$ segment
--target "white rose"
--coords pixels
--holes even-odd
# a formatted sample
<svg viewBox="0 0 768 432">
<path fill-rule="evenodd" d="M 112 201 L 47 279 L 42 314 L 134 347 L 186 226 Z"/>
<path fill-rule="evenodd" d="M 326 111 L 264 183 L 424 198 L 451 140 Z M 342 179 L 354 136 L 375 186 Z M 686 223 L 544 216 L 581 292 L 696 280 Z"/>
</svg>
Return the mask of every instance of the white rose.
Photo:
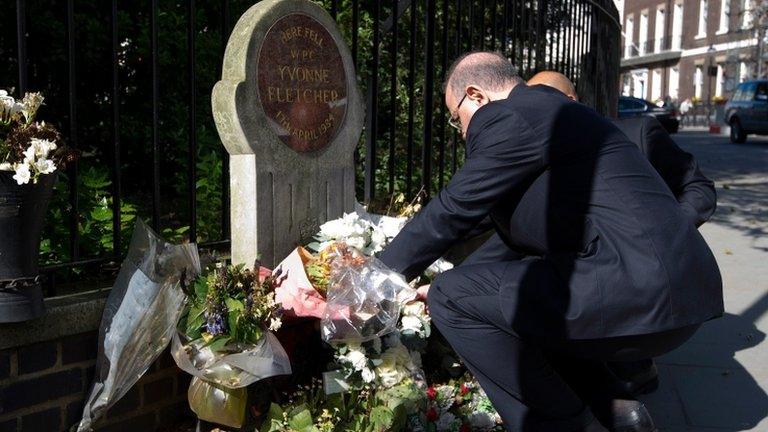
<svg viewBox="0 0 768 432">
<path fill-rule="evenodd" d="M 361 350 L 357 349 L 350 349 L 348 353 L 343 357 L 352 365 L 355 370 L 361 370 L 368 367 L 368 360 L 365 354 Z"/>
<path fill-rule="evenodd" d="M 364 367 L 361 372 L 362 378 L 364 382 L 369 383 L 373 382 L 375 380 L 376 376 L 375 372 L 367 367 Z"/>
<path fill-rule="evenodd" d="M 422 324 L 421 320 L 417 317 L 413 316 L 403 316 L 401 322 L 402 330 L 406 331 L 409 330 L 415 333 L 421 333 L 422 329 Z"/>
<path fill-rule="evenodd" d="M 16 180 L 18 185 L 26 184 L 30 182 L 31 177 L 31 173 L 28 164 L 22 163 L 17 165 L 15 169 L 15 174 L 13 177 L 14 180 Z"/>
</svg>

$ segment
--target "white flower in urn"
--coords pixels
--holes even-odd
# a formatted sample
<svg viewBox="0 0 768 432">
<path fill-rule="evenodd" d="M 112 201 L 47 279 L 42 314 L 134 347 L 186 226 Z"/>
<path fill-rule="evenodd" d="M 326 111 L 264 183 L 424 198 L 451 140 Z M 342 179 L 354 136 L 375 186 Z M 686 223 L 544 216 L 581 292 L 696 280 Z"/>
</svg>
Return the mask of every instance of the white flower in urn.
<svg viewBox="0 0 768 432">
<path fill-rule="evenodd" d="M 34 153 L 36 157 L 43 158 L 47 158 L 50 152 L 56 149 L 57 147 L 56 143 L 51 141 L 42 139 L 32 138 L 31 141 L 31 148 L 34 148 Z"/>
<path fill-rule="evenodd" d="M 16 180 L 17 184 L 21 185 L 29 183 L 31 178 L 31 174 L 30 169 L 28 164 L 18 164 L 15 169 L 15 173 L 12 179 Z"/>
<path fill-rule="evenodd" d="M 52 160 L 48 159 L 40 159 L 35 162 L 35 166 L 36 170 L 42 174 L 51 174 L 56 170 L 56 166 Z"/>
</svg>

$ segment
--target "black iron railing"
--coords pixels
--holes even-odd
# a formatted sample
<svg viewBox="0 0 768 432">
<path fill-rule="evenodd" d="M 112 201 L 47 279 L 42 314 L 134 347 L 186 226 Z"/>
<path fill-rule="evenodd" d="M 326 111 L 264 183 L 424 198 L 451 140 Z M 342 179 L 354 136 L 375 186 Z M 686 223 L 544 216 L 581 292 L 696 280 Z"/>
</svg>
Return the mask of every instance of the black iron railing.
<svg viewBox="0 0 768 432">
<path fill-rule="evenodd" d="M 61 0 L 50 3 L 16 0 L 15 16 L 0 16 L 0 85 L 15 86 L 17 96 L 27 90 L 43 91 L 50 104 L 41 115 L 59 126 L 69 144 L 86 152 L 83 159 L 63 173 L 46 236 L 44 267 L 50 277 L 47 295 L 62 294 L 65 283 L 112 272 L 123 255 L 134 217 L 149 219 L 153 228 L 177 240 L 190 239 L 206 247 L 227 249 L 230 236 L 228 156 L 218 141 L 210 112 L 210 90 L 220 75 L 221 60 L 234 20 L 254 2 L 227 0 L 205 2 L 186 0 L 171 4 L 150 0 L 128 2 L 89 0 Z M 606 114 L 614 114 L 618 96 L 620 24 L 611 0 L 417 0 L 319 0 L 338 23 L 351 48 L 367 103 L 366 129 L 358 150 L 358 199 L 370 202 L 401 191 L 409 198 L 423 188 L 429 196 L 439 190 L 461 164 L 464 152 L 458 135 L 447 126 L 441 88 L 449 64 L 462 52 L 480 49 L 502 51 L 519 69 L 524 78 L 544 69 L 557 70 L 572 78 L 582 101 Z"/>
</svg>

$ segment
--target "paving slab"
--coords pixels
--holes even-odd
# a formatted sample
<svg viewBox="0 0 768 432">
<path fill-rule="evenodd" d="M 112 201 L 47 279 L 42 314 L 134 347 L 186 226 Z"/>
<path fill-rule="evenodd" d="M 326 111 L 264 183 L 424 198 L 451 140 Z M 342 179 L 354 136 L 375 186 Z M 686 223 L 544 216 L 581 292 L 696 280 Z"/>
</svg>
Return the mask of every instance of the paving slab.
<svg viewBox="0 0 768 432">
<path fill-rule="evenodd" d="M 700 229 L 716 257 L 723 277 L 726 315 L 721 318 L 704 324 L 697 334 L 677 350 L 657 359 L 661 381 L 659 391 L 641 398 L 649 408 L 660 430 L 666 432 L 728 432 L 743 431 L 768 432 L 768 344 L 765 340 L 768 333 L 768 138 L 749 137 L 748 145 L 733 145 L 724 137 L 698 132 L 683 132 L 672 137 L 682 148 L 694 154 L 704 173 L 715 180 L 718 194 L 718 210 L 711 220 Z"/>
</svg>

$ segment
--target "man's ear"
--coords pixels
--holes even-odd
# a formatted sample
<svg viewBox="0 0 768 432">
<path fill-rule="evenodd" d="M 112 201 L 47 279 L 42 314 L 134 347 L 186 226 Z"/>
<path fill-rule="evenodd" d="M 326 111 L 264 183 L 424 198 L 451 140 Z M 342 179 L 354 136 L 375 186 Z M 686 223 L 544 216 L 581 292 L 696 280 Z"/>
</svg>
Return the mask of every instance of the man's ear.
<svg viewBox="0 0 768 432">
<path fill-rule="evenodd" d="M 465 91 L 468 99 L 472 102 L 480 105 L 484 105 L 490 101 L 485 92 L 481 87 L 471 84 L 467 86 Z"/>
</svg>

